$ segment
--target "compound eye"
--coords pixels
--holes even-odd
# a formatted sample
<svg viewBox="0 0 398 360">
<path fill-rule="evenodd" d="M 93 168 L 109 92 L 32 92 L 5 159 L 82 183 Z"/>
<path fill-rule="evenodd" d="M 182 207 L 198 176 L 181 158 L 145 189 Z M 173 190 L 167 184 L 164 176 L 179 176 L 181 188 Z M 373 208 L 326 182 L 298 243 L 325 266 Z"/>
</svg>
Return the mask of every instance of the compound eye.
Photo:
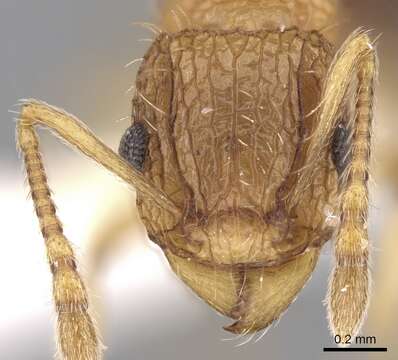
<svg viewBox="0 0 398 360">
<path fill-rule="evenodd" d="M 143 171 L 145 159 L 146 156 L 149 138 L 148 132 L 144 124 L 140 122 L 134 122 L 134 124 L 127 129 L 121 139 L 118 152 L 120 156 L 130 163 L 134 168 L 140 171 Z"/>
<path fill-rule="evenodd" d="M 350 160 L 351 155 L 350 154 L 350 133 L 348 128 L 343 124 L 345 123 L 340 123 L 335 130 L 333 135 L 332 142 L 332 154 L 331 152 L 333 162 L 336 168 L 337 172 L 339 176 L 343 173 L 347 166 Z"/>
</svg>

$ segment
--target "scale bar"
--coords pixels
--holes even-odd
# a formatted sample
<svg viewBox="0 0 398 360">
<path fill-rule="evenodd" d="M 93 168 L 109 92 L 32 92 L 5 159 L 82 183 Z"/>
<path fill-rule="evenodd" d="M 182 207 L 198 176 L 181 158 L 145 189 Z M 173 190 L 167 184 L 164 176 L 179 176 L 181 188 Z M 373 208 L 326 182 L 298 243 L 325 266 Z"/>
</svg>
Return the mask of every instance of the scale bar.
<svg viewBox="0 0 398 360">
<path fill-rule="evenodd" d="M 355 347 L 341 348 L 335 347 L 324 347 L 323 350 L 325 352 L 387 352 L 387 348 L 385 347 L 369 347 L 371 348 Z"/>
</svg>

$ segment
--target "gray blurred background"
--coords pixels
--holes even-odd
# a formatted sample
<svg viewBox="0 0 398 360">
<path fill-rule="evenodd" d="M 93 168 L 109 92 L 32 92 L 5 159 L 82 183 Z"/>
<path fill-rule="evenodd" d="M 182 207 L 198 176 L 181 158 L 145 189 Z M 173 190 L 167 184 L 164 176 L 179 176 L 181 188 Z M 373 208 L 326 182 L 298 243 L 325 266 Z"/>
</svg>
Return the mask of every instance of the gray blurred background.
<svg viewBox="0 0 398 360">
<path fill-rule="evenodd" d="M 398 2 L 389 0 L 347 0 L 344 15 L 341 20 L 339 42 L 358 26 L 375 29 L 374 34 L 384 33 L 378 44 L 380 59 L 380 83 L 377 90 L 375 178 L 377 185 L 372 186 L 372 198 L 370 232 L 373 243 L 373 296 L 368 319 L 362 333 L 377 337 L 377 345 L 390 347 L 388 354 L 323 354 L 322 347 L 334 345 L 329 334 L 325 309 L 323 305 L 332 255 L 331 245 L 326 247 L 311 280 L 278 323 L 259 341 L 240 346 L 246 339 L 224 332 L 221 327 L 231 321 L 218 315 L 188 290 L 172 273 L 159 250 L 150 245 L 141 225 L 135 221 L 134 195 L 111 176 L 91 162 L 66 147 L 45 131 L 40 131 L 45 162 L 59 215 L 64 224 L 67 237 L 74 243 L 91 290 L 92 298 L 107 349 L 104 359 L 168 360 L 237 359 L 396 359 L 398 355 L 395 328 L 398 318 L 398 284 L 396 276 L 398 205 L 396 190 L 398 183 L 398 143 L 395 138 L 397 127 L 395 120 L 398 77 L 397 70 Z M 116 149 L 124 129 L 128 126 L 131 94 L 126 92 L 134 82 L 137 64 L 125 69 L 124 64 L 143 55 L 153 37 L 152 32 L 130 24 L 137 21 L 158 22 L 157 1 L 113 1 L 1 0 L 0 5 L 0 114 L 0 166 L 1 230 L 0 267 L 0 359 L 52 359 L 56 351 L 54 341 L 54 315 L 51 293 L 51 278 L 45 256 L 45 249 L 24 181 L 24 173 L 14 145 L 14 114 L 9 112 L 18 99 L 34 97 L 66 109 L 80 118 L 111 147 Z"/>
</svg>

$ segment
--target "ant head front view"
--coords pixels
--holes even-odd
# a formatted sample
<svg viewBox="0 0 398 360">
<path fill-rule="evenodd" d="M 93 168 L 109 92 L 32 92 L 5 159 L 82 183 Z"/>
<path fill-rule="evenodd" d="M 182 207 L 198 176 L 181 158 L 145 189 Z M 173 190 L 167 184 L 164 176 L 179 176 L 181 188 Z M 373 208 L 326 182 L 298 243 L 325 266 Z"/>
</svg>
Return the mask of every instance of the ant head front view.
<svg viewBox="0 0 398 360">
<path fill-rule="evenodd" d="M 17 124 L 18 146 L 23 155 L 33 202 L 45 242 L 53 281 L 60 349 L 65 359 L 98 359 L 101 355 L 101 345 L 90 313 L 87 293 L 79 272 L 72 246 L 65 236 L 52 199 L 40 152 L 36 126 L 42 125 L 123 180 L 137 191 L 137 207 L 151 239 L 162 248 L 172 268 L 183 281 L 216 310 L 238 321 L 225 329 L 244 334 L 265 328 L 289 306 L 312 273 L 323 244 L 335 234 L 335 266 L 331 276 L 327 300 L 330 325 L 333 334 L 355 336 L 360 328 L 366 312 L 369 285 L 367 220 L 368 214 L 368 189 L 374 80 L 376 76 L 376 53 L 367 33 L 355 31 L 332 58 L 333 48 L 319 32 L 282 27 L 275 30 L 220 29 L 216 30 L 186 30 L 171 34 L 161 33 L 149 49 L 137 76 L 135 96 L 133 100 L 133 122 L 122 138 L 118 155 L 103 143 L 80 121 L 64 111 L 35 100 L 24 100 Z"/>
<path fill-rule="evenodd" d="M 133 100 L 133 124 L 128 128 L 121 141 L 119 153 L 174 204 L 175 211 L 167 210 L 152 198 L 138 192 L 137 206 L 150 238 L 162 248 L 175 272 L 201 297 L 218 311 L 240 321 L 226 329 L 236 332 L 250 332 L 266 327 L 285 310 L 313 271 L 321 247 L 340 223 L 339 203 L 349 176 L 347 166 L 351 158 L 350 142 L 354 132 L 353 120 L 358 97 L 352 85 L 339 89 L 329 79 L 340 65 L 337 60 L 332 64 L 332 47 L 318 32 L 303 32 L 293 28 L 280 31 L 184 31 L 172 34 L 160 34 L 147 53 L 137 75 L 135 96 Z M 340 62 L 347 54 L 347 49 L 340 53 Z M 321 123 L 322 116 L 330 116 L 327 123 Z"/>
</svg>

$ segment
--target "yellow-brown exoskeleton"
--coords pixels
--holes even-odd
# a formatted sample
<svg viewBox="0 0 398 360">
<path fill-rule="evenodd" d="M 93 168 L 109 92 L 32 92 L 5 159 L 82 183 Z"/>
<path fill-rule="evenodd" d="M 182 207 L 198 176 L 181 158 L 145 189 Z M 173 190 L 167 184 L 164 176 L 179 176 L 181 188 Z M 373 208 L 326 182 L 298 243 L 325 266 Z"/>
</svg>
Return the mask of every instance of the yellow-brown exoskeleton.
<svg viewBox="0 0 398 360">
<path fill-rule="evenodd" d="M 150 239 L 161 247 L 175 273 L 208 304 L 236 321 L 227 330 L 236 333 L 250 333 L 266 328 L 289 306 L 314 270 L 322 245 L 334 235 L 336 264 L 331 277 L 328 297 L 330 325 L 333 333 L 355 335 L 361 326 L 367 307 L 369 282 L 367 225 L 369 168 L 373 93 L 376 71 L 376 53 L 366 32 L 355 31 L 337 52 L 319 30 L 335 10 L 332 1 L 253 1 L 200 1 L 185 0 L 178 7 L 182 10 L 181 30 L 172 29 L 173 22 L 166 17 L 165 25 L 170 31 L 160 33 L 149 49 L 138 72 L 133 107 L 132 123 L 122 138 L 118 154 L 107 147 L 73 116 L 39 101 L 24 101 L 17 128 L 18 144 L 23 154 L 33 198 L 47 247 L 49 261 L 54 278 L 54 295 L 58 316 L 60 349 L 65 359 L 96 359 L 100 357 L 99 340 L 89 312 L 87 294 L 77 270 L 73 252 L 56 215 L 38 148 L 35 125 L 43 125 L 118 176 L 137 191 L 137 207 Z"/>
</svg>

